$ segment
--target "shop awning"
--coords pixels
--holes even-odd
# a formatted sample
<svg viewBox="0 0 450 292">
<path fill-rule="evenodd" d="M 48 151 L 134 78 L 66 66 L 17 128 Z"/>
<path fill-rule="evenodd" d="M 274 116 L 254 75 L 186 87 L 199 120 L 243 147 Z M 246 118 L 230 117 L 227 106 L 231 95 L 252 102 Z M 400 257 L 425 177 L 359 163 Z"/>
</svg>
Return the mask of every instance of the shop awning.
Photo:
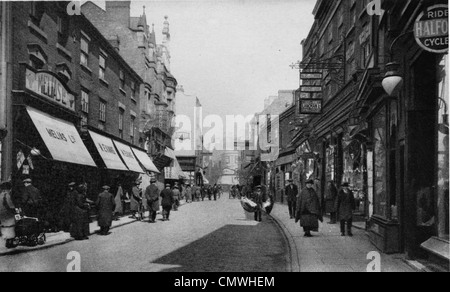
<svg viewBox="0 0 450 292">
<path fill-rule="evenodd" d="M 139 164 L 134 155 L 132 149 L 128 146 L 120 142 L 112 140 L 117 148 L 119 153 L 129 170 L 132 171 L 139 173 L 144 173 L 143 169 L 142 168 Z"/>
<path fill-rule="evenodd" d="M 133 152 L 137 158 L 145 168 L 147 170 L 151 172 L 160 173 L 159 171 L 150 158 L 145 152 L 137 149 L 131 148 Z"/>
<path fill-rule="evenodd" d="M 165 156 L 169 157 L 173 160 L 172 165 L 174 166 L 169 167 L 165 167 L 165 178 L 168 179 L 174 179 L 187 178 L 184 173 L 177 159 L 173 150 L 169 148 L 165 148 Z"/>
<path fill-rule="evenodd" d="M 35 109 L 27 107 L 27 111 L 54 160 L 90 166 L 96 167 L 96 165 L 90 154 L 84 144 L 77 130 L 73 124 L 60 119 L 58 119 Z"/>
<path fill-rule="evenodd" d="M 106 168 L 114 170 L 121 170 L 128 171 L 127 167 L 122 161 L 119 155 L 115 149 L 112 139 L 103 136 L 91 131 L 88 131 L 96 147 L 106 166 Z"/>
</svg>

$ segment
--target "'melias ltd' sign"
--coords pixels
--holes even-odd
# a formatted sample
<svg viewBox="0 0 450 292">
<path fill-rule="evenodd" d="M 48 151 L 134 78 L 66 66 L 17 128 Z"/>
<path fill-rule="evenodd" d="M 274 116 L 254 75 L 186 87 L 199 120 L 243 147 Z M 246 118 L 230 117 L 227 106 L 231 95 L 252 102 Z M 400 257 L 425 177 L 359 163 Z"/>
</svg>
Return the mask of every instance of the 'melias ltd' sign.
<svg viewBox="0 0 450 292">
<path fill-rule="evenodd" d="M 435 53 L 447 53 L 449 44 L 448 28 L 448 5 L 442 4 L 438 5 L 435 5 L 428 8 L 417 17 L 414 28 L 415 39 L 420 46 L 427 51 Z"/>
<path fill-rule="evenodd" d="M 53 101 L 75 112 L 75 100 L 74 96 L 67 90 L 65 85 L 52 73 L 48 72 L 34 72 L 27 68 L 26 71 L 26 81 L 25 88 L 37 94 Z"/>
</svg>

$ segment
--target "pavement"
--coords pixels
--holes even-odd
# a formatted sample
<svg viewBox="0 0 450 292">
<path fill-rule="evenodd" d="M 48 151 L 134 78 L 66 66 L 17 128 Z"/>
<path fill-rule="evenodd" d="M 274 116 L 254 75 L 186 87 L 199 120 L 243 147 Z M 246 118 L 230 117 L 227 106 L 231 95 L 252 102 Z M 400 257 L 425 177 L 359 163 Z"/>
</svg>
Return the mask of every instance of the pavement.
<svg viewBox="0 0 450 292">
<path fill-rule="evenodd" d="M 368 235 L 364 229 L 358 228 L 353 228 L 353 237 L 341 237 L 339 224 L 328 224 L 326 218 L 324 218 L 324 223 L 320 223 L 319 232 L 312 235 L 315 237 L 309 238 L 304 237 L 303 228 L 300 227 L 300 223 L 295 223 L 295 219 L 290 219 L 287 205 L 276 203 L 271 214 L 288 238 L 290 249 L 290 265 L 293 272 L 362 272 L 373 271 L 374 267 L 373 257 L 369 257 L 369 253 L 374 252 L 380 255 L 380 259 L 378 267 L 380 272 L 416 272 L 417 270 L 411 267 L 405 260 L 404 255 L 387 255 L 380 252 L 370 243 Z"/>
<path fill-rule="evenodd" d="M 8 249 L 5 247 L 5 243 L 4 239 L 0 237 L 0 257 L 3 256 L 16 254 L 28 252 L 37 250 L 46 249 L 59 245 L 65 244 L 73 241 L 76 239 L 71 238 L 70 234 L 66 232 L 61 231 L 56 233 L 46 233 L 46 242 L 44 245 L 40 245 L 33 247 L 23 246 L 19 246 L 13 249 Z M 136 219 L 132 219 L 127 216 L 123 216 L 117 221 L 113 221 L 111 229 L 119 227 L 130 224 L 137 221 Z M 98 226 L 97 221 L 93 221 L 95 222 L 90 223 L 90 235 L 96 234 L 100 229 Z"/>
</svg>

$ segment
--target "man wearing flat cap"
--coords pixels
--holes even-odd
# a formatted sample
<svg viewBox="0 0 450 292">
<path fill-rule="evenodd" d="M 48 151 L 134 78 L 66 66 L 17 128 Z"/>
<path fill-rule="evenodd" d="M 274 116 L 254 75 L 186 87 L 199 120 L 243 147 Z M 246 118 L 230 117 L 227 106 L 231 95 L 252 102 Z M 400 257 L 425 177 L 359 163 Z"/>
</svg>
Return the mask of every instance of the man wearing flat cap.
<svg viewBox="0 0 450 292">
<path fill-rule="evenodd" d="M 306 183 L 306 188 L 301 191 L 297 201 L 295 222 L 300 221 L 300 226 L 303 227 L 305 233 L 304 236 L 307 237 L 312 237 L 311 231 L 318 231 L 319 225 L 318 220 L 322 221 L 322 218 L 320 202 L 317 194 L 314 188 L 314 181 L 309 179 Z"/>
<path fill-rule="evenodd" d="M 345 182 L 342 185 L 342 189 L 339 191 L 336 202 L 336 209 L 338 213 L 338 219 L 340 222 L 341 236 L 345 236 L 345 225 L 347 225 L 347 236 L 353 236 L 352 231 L 352 225 L 353 211 L 355 208 L 355 201 L 353 193 L 349 188 L 349 183 Z"/>
<path fill-rule="evenodd" d="M 254 188 L 254 192 L 252 197 L 252 201 L 256 203 L 257 206 L 255 211 L 254 216 L 255 221 L 260 222 L 262 221 L 262 214 L 263 204 L 266 200 L 266 199 L 263 194 L 262 189 L 262 187 L 258 185 Z"/>
<path fill-rule="evenodd" d="M 293 180 L 289 178 L 288 183 L 288 184 L 285 189 L 285 193 L 287 198 L 289 213 L 291 219 L 294 219 L 295 215 L 297 198 L 299 192 L 298 189 L 297 185 L 293 184 Z"/>
<path fill-rule="evenodd" d="M 170 212 L 174 203 L 173 193 L 171 189 L 171 185 L 170 184 L 166 184 L 166 188 L 162 191 L 160 196 L 162 197 L 161 203 L 163 211 L 163 221 L 168 221 L 170 216 Z"/>
<path fill-rule="evenodd" d="M 29 217 L 39 218 L 41 211 L 40 209 L 42 204 L 42 199 L 40 191 L 32 185 L 32 181 L 29 177 L 23 180 L 24 186 L 22 193 L 22 208 L 25 215 Z"/>
<path fill-rule="evenodd" d="M 110 228 L 112 224 L 113 216 L 113 212 L 115 208 L 115 204 L 114 197 L 109 191 L 110 187 L 105 185 L 103 188 L 103 192 L 99 194 L 98 198 L 96 202 L 96 205 L 98 209 L 98 225 L 100 228 L 100 235 L 108 235 Z"/>
</svg>

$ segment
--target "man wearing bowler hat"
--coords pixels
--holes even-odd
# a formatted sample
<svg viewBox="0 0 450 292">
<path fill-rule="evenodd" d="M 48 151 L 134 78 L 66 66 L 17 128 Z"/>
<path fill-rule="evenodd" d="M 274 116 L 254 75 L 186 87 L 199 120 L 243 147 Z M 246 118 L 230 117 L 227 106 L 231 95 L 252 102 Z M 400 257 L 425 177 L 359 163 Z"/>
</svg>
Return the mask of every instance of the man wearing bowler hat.
<svg viewBox="0 0 450 292">
<path fill-rule="evenodd" d="M 312 237 L 311 231 L 318 232 L 319 225 L 318 220 L 323 221 L 321 211 L 320 202 L 316 192 L 314 189 L 314 181 L 309 179 L 306 183 L 306 188 L 302 190 L 298 197 L 296 211 L 296 215 L 295 222 L 300 221 L 300 226 L 303 227 L 305 233 L 304 236 L 307 237 Z"/>
<path fill-rule="evenodd" d="M 98 224 L 100 228 L 100 235 L 108 235 L 110 228 L 112 224 L 113 216 L 113 212 L 115 208 L 115 204 L 114 197 L 109 191 L 110 187 L 105 185 L 103 188 L 103 192 L 99 194 L 98 198 L 96 202 L 96 205 L 98 209 Z"/>
<path fill-rule="evenodd" d="M 285 193 L 287 198 L 288 204 L 289 214 L 291 219 L 294 219 L 296 209 L 296 205 L 298 193 L 298 187 L 294 184 L 292 179 L 288 179 L 288 184 L 285 189 Z"/>
<path fill-rule="evenodd" d="M 353 193 L 349 188 L 349 183 L 345 182 L 342 185 L 342 189 L 339 191 L 336 202 L 336 208 L 338 215 L 338 219 L 340 222 L 341 236 L 345 236 L 345 225 L 347 225 L 347 236 L 353 236 L 352 231 L 352 225 L 353 211 L 355 208 L 355 201 Z"/>
<path fill-rule="evenodd" d="M 157 179 L 152 177 L 150 181 L 151 184 L 146 188 L 145 195 L 147 202 L 149 213 L 149 222 L 151 223 L 155 223 L 157 211 L 159 211 L 160 206 L 159 201 L 160 191 L 158 187 L 156 185 Z"/>
</svg>

